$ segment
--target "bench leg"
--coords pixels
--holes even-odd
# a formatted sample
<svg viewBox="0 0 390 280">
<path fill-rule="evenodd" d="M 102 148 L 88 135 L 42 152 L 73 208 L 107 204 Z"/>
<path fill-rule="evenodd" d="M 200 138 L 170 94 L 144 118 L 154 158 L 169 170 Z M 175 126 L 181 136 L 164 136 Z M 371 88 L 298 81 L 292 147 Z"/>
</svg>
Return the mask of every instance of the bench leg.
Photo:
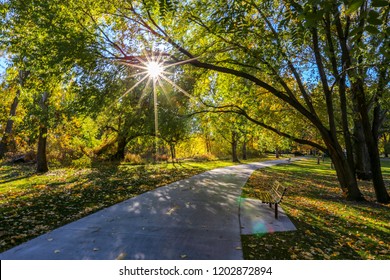
<svg viewBox="0 0 390 280">
<path fill-rule="evenodd" d="M 278 205 L 279 204 L 275 203 L 275 219 L 278 219 Z"/>
<path fill-rule="evenodd" d="M 272 203 L 269 203 L 269 207 L 272 208 Z"/>
</svg>

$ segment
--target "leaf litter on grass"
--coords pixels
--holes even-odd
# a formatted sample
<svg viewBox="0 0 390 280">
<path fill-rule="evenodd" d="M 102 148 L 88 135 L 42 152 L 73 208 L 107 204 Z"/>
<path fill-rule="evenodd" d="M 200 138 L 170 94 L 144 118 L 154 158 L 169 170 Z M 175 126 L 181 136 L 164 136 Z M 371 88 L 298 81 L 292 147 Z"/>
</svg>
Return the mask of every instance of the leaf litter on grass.
<svg viewBox="0 0 390 280">
<path fill-rule="evenodd" d="M 0 166 L 0 252 L 8 249 L 65 224 L 112 205 L 158 187 L 201 173 L 207 169 L 207 164 L 202 168 L 189 165 L 173 167 L 166 165 L 149 165 L 137 166 L 102 164 L 97 168 L 75 169 L 66 168 L 53 170 L 45 174 L 35 175 L 33 166 L 18 165 L 10 166 Z"/>
<path fill-rule="evenodd" d="M 310 161 L 294 162 L 294 164 L 263 169 L 254 172 L 243 190 L 244 195 L 251 197 L 256 197 L 256 192 L 269 188 L 275 178 L 288 187 L 287 193 L 281 205 L 296 227 L 298 231 L 269 233 L 262 236 L 251 235 L 242 237 L 244 257 L 248 259 L 384 259 L 390 259 L 390 206 L 376 203 L 373 188 L 370 182 L 359 182 L 359 186 L 368 201 L 364 202 L 355 202 L 347 201 L 342 198 L 335 172 L 323 164 L 318 166 L 314 160 Z M 390 174 L 384 174 L 387 186 L 390 182 Z"/>
</svg>

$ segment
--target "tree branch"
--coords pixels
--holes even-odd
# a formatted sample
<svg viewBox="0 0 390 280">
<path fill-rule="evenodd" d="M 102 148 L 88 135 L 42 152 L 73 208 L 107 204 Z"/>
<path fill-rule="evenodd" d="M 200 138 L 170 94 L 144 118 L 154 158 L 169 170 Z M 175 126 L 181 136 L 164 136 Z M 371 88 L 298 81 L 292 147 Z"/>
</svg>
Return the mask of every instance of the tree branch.
<svg viewBox="0 0 390 280">
<path fill-rule="evenodd" d="M 287 133 L 279 130 L 258 120 L 255 119 L 247 114 L 248 113 L 237 105 L 226 105 L 222 106 L 209 106 L 215 110 L 205 110 L 197 111 L 188 115 L 191 116 L 199 114 L 210 113 L 232 113 L 237 114 L 243 116 L 250 121 L 285 138 L 287 138 L 297 143 L 311 146 L 325 152 L 327 151 L 326 147 L 312 141 L 304 139 L 298 138 Z"/>
<path fill-rule="evenodd" d="M 316 62 L 320 77 L 322 83 L 325 96 L 325 98 L 327 106 L 328 118 L 330 129 L 332 135 L 336 140 L 336 128 L 335 121 L 333 104 L 332 95 L 331 91 L 330 91 L 322 59 L 318 38 L 318 33 L 317 28 L 313 27 L 311 30 L 312 34 L 313 46 Z"/>
</svg>

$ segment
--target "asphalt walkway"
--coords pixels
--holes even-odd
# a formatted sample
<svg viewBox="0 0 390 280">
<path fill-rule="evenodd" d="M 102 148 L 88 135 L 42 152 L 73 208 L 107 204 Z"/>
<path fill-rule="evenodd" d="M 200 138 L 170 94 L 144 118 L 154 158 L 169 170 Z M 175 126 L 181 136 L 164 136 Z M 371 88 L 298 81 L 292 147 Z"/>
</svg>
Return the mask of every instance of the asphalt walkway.
<svg viewBox="0 0 390 280">
<path fill-rule="evenodd" d="M 122 259 L 156 259 L 160 260 L 169 259 L 216 259 L 220 260 L 229 259 L 238 260 L 243 259 L 240 239 L 240 235 L 282 230 L 295 230 L 294 226 L 280 207 L 280 217 L 275 221 L 273 210 L 260 204 L 255 200 L 241 199 L 241 189 L 254 170 L 277 164 L 287 163 L 286 159 L 218 168 L 162 187 L 109 207 L 43 235 L 0 254 L 0 259 L 21 259 L 66 260 L 99 259 L 103 260 Z"/>
</svg>

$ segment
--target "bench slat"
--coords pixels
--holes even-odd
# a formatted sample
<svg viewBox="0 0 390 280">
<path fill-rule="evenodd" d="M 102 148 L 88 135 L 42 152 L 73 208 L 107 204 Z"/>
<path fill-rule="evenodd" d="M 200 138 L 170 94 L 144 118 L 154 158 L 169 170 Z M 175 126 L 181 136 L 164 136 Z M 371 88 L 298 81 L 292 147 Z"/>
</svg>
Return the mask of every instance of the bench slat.
<svg viewBox="0 0 390 280">
<path fill-rule="evenodd" d="M 267 191 L 262 191 L 258 193 L 258 198 L 264 203 L 269 203 L 271 208 L 271 204 L 275 204 L 275 217 L 277 220 L 278 216 L 278 205 L 282 200 L 287 188 L 282 185 L 277 181 L 275 181 L 271 189 Z"/>
</svg>

